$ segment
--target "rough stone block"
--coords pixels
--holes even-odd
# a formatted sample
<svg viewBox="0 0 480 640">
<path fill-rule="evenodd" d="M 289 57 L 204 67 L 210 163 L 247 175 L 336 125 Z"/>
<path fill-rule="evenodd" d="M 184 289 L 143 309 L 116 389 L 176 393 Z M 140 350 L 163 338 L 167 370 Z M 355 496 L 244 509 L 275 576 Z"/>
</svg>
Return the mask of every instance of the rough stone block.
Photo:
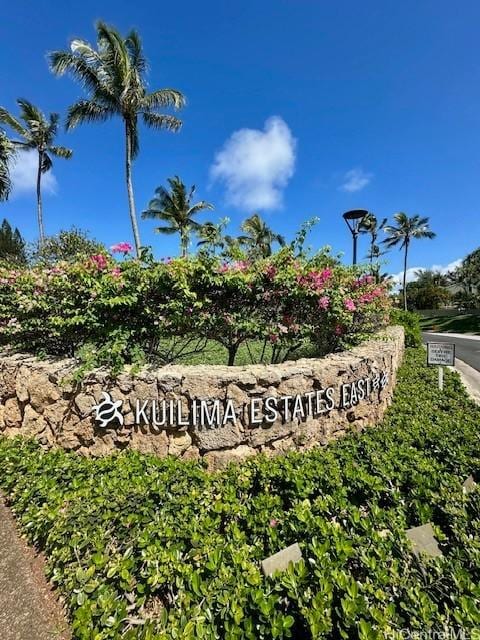
<svg viewBox="0 0 480 640">
<path fill-rule="evenodd" d="M 418 555 L 423 554 L 433 557 L 438 557 L 443 555 L 434 536 L 434 532 L 431 523 L 427 523 L 427 524 L 412 528 L 406 531 L 406 535 L 412 543 L 414 553 Z"/>
<path fill-rule="evenodd" d="M 302 552 L 297 542 L 265 559 L 261 562 L 262 570 L 265 576 L 270 576 L 277 572 L 281 572 L 286 570 L 291 562 L 294 564 L 298 562 L 302 559 Z"/>
</svg>

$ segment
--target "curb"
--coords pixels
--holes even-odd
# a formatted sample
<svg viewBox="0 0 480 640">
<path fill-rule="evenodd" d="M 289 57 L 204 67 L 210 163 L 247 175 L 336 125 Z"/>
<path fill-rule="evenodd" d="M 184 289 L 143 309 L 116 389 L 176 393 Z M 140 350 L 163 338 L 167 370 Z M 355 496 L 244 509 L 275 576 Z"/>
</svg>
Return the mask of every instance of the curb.
<svg viewBox="0 0 480 640">
<path fill-rule="evenodd" d="M 455 367 L 449 367 L 449 369 L 456 371 L 460 376 L 462 382 L 465 387 L 467 392 L 471 398 L 476 404 L 480 405 L 480 372 L 475 369 L 460 359 L 456 358 L 455 360 L 456 364 Z"/>
</svg>

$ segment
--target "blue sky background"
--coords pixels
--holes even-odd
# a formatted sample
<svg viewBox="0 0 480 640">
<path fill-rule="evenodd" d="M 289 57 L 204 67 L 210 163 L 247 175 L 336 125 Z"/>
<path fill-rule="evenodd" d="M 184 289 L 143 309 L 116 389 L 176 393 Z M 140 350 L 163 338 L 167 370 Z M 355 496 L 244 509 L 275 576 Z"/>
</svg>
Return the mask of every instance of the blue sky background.
<svg viewBox="0 0 480 640">
<path fill-rule="evenodd" d="M 184 91 L 189 105 L 180 113 L 185 125 L 179 134 L 141 130 L 141 153 L 133 168 L 137 206 L 141 212 L 157 186 L 176 173 L 198 187 L 198 196 L 214 203 L 217 209 L 203 218 L 231 217 L 231 233 L 236 231 L 241 220 L 251 214 L 251 176 L 241 178 L 236 207 L 229 198 L 225 181 L 210 179 L 215 156 L 234 132 L 245 128 L 263 131 L 268 117 L 279 116 L 287 126 L 287 144 L 269 149 L 269 137 L 260 139 L 274 159 L 264 171 L 281 172 L 286 182 L 277 194 L 283 204 L 260 212 L 274 228 L 290 238 L 304 219 L 317 215 L 321 221 L 309 240 L 314 247 L 329 244 L 350 256 L 350 238 L 340 214 L 350 208 L 365 207 L 383 218 L 401 210 L 428 216 L 438 239 L 414 243 L 410 266 L 447 265 L 477 247 L 480 239 L 480 3 L 472 1 L 357 1 L 257 0 L 160 3 L 156 2 L 56 2 L 20 0 L 3 9 L 0 27 L 0 104 L 16 113 L 15 98 L 24 96 L 45 110 L 64 113 L 68 105 L 83 95 L 81 87 L 69 78 L 55 78 L 47 71 L 46 51 L 65 48 L 73 35 L 94 41 L 94 20 L 101 18 L 124 31 L 133 26 L 140 31 L 150 63 L 149 81 L 151 89 L 172 86 Z M 44 214 L 48 234 L 73 225 L 86 229 L 107 244 L 131 239 L 124 180 L 124 138 L 119 119 L 108 123 L 84 126 L 69 134 L 62 132 L 59 141 L 75 150 L 71 161 L 57 160 L 54 169 L 57 193 L 44 195 Z M 36 236 L 35 197 L 24 174 L 11 201 L 0 205 L 0 216 L 9 218 L 29 240 Z M 176 255 L 177 239 L 153 234 L 153 221 L 140 221 L 143 244 L 153 244 L 158 255 Z M 401 256 L 396 250 L 388 255 L 390 273 L 401 270 Z M 288 129 L 297 144 L 289 146 Z M 365 254 L 366 238 L 359 253 Z"/>
</svg>

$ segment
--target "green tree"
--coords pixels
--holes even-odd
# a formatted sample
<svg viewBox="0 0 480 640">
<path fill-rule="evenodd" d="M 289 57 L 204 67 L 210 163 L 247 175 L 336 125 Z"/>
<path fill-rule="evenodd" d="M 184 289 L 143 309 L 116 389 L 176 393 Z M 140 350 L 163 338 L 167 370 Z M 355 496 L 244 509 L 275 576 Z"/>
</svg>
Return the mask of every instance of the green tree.
<svg viewBox="0 0 480 640">
<path fill-rule="evenodd" d="M 405 213 L 401 212 L 394 215 L 394 220 L 397 225 L 387 225 L 383 228 L 388 237 L 383 241 L 389 249 L 399 245 L 400 250 L 404 249 L 403 291 L 404 310 L 408 310 L 407 299 L 406 280 L 408 260 L 408 253 L 411 241 L 417 239 L 432 239 L 437 235 L 429 229 L 429 218 L 416 215 L 412 217 L 408 217 Z"/>
<path fill-rule="evenodd" d="M 10 169 L 11 163 L 15 156 L 15 147 L 2 130 L 0 130 L 0 201 L 7 200 L 10 194 L 12 186 L 10 175 Z"/>
<path fill-rule="evenodd" d="M 192 200 L 196 189 L 193 185 L 189 190 L 177 175 L 168 179 L 170 190 L 160 185 L 155 191 L 155 197 L 150 201 L 146 210 L 142 212 L 142 218 L 160 220 L 167 223 L 167 225 L 158 227 L 154 230 L 158 233 L 167 234 L 179 234 L 182 258 L 187 255 L 189 241 L 191 231 L 198 231 L 201 225 L 193 218 L 204 210 L 214 210 L 213 205 L 203 200 L 192 205 Z"/>
<path fill-rule="evenodd" d="M 382 254 L 377 243 L 379 232 L 384 229 L 387 223 L 387 218 L 383 218 L 380 224 L 377 218 L 373 213 L 368 213 L 362 220 L 360 223 L 359 228 L 360 233 L 370 235 L 370 244 L 367 259 L 369 259 L 373 273 L 373 263 L 374 259 L 378 259 Z"/>
<path fill-rule="evenodd" d="M 72 229 L 66 230 L 61 230 L 56 234 L 51 236 L 47 236 L 42 244 L 35 247 L 33 251 L 32 259 L 34 263 L 49 265 L 55 264 L 60 261 L 75 262 L 84 258 L 100 253 L 106 253 L 107 249 L 103 244 L 89 237 L 87 232 L 73 227 Z"/>
<path fill-rule="evenodd" d="M 130 31 L 125 38 L 114 28 L 99 21 L 96 25 L 97 37 L 97 44 L 96 48 L 83 40 L 75 39 L 70 42 L 70 51 L 58 51 L 50 54 L 51 69 L 57 76 L 69 72 L 81 83 L 89 94 L 88 99 L 82 99 L 69 108 L 67 119 L 67 128 L 71 129 L 80 124 L 87 122 L 103 122 L 115 116 L 122 118 L 125 134 L 125 173 L 130 217 L 137 255 L 139 255 L 141 243 L 136 214 L 132 177 L 132 162 L 139 153 L 139 117 L 150 128 L 177 131 L 181 126 L 181 121 L 172 115 L 158 112 L 169 107 L 177 109 L 184 106 L 186 100 L 180 91 L 173 89 L 163 89 L 147 92 L 146 74 L 147 62 L 142 49 L 141 39 L 136 31 Z"/>
<path fill-rule="evenodd" d="M 471 294 L 479 291 L 480 285 L 480 247 L 467 255 L 463 260 L 461 264 L 452 275 L 452 279 L 454 283 L 460 285 L 466 293 Z"/>
<path fill-rule="evenodd" d="M 23 99 L 18 99 L 17 103 L 20 108 L 20 116 L 18 120 L 4 108 L 0 106 L 0 122 L 8 126 L 19 136 L 21 140 L 13 140 L 12 144 L 17 148 L 25 150 L 36 150 L 38 157 L 36 189 L 37 199 L 37 213 L 40 243 L 44 241 L 45 234 L 44 227 L 41 188 L 41 177 L 53 166 L 52 156 L 68 159 L 72 156 L 72 151 L 65 147 L 54 145 L 58 129 L 59 113 L 50 113 L 47 118 L 42 111 L 31 103 Z"/>
<path fill-rule="evenodd" d="M 26 244 L 17 227 L 13 230 L 8 220 L 4 219 L 0 227 L 0 262 L 1 262 L 11 265 L 22 265 L 26 264 Z"/>
<path fill-rule="evenodd" d="M 411 307 L 416 310 L 423 309 L 437 309 L 447 304 L 451 299 L 451 295 L 447 288 L 448 280 L 447 276 L 437 271 L 427 270 L 419 270 L 415 272 L 416 280 L 407 284 L 406 288 Z"/>
<path fill-rule="evenodd" d="M 227 238 L 224 234 L 224 231 L 229 222 L 229 218 L 226 217 L 221 219 L 218 223 L 208 222 L 205 223 L 199 227 L 197 233 L 199 240 L 196 245 L 206 252 L 211 251 L 215 255 L 217 249 L 223 250 L 228 244 Z"/>
<path fill-rule="evenodd" d="M 252 257 L 269 257 L 272 253 L 272 246 L 275 242 L 282 246 L 286 245 L 284 237 L 270 229 L 262 218 L 258 214 L 254 214 L 242 223 L 241 228 L 244 234 L 238 237 L 239 243 L 245 246 Z"/>
</svg>

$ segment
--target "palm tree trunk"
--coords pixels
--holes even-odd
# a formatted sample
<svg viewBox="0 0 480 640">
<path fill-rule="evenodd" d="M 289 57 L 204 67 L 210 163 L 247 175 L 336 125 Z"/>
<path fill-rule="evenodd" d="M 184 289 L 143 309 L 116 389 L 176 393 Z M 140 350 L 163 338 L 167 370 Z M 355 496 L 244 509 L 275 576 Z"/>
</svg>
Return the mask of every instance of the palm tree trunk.
<svg viewBox="0 0 480 640">
<path fill-rule="evenodd" d="M 407 301 L 406 280 L 407 270 L 408 248 L 409 244 L 407 240 L 405 243 L 404 268 L 403 279 L 403 290 L 404 306 L 404 310 L 407 311 L 408 310 Z"/>
<path fill-rule="evenodd" d="M 38 159 L 37 180 L 36 184 L 37 204 L 37 216 L 39 231 L 39 245 L 41 249 L 43 247 L 45 236 L 43 220 L 42 200 L 41 193 L 41 180 L 43 160 L 43 151 L 39 151 Z"/>
<path fill-rule="evenodd" d="M 136 214 L 131 171 L 132 159 L 132 137 L 130 127 L 127 121 L 125 122 L 126 142 L 126 178 L 129 206 L 129 210 L 137 258 L 140 254 L 141 244 Z"/>
<path fill-rule="evenodd" d="M 187 256 L 188 239 L 186 231 L 182 228 L 180 232 L 181 240 L 181 257 L 184 258 Z"/>
</svg>

